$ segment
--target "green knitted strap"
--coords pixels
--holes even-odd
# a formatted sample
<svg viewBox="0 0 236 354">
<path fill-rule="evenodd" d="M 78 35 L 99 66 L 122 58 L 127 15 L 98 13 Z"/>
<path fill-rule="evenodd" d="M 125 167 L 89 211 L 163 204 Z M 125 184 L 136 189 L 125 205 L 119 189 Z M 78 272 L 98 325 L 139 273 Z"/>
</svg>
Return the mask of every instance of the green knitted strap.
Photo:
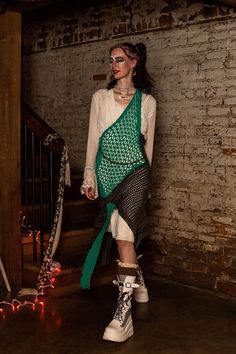
<svg viewBox="0 0 236 354">
<path fill-rule="evenodd" d="M 112 203 L 108 203 L 107 206 L 107 212 L 106 221 L 101 229 L 87 254 L 85 261 L 83 266 L 82 275 L 80 279 L 80 284 L 81 288 L 86 289 L 90 289 L 90 283 L 91 277 L 95 267 L 102 243 L 105 232 L 109 223 L 112 212 L 116 209 L 116 205 Z"/>
</svg>

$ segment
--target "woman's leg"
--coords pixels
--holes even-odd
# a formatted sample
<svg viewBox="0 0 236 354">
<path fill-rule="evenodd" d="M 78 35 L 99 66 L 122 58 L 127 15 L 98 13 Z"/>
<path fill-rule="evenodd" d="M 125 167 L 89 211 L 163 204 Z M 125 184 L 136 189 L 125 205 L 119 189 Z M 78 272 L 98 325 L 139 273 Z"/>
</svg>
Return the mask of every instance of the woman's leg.
<svg viewBox="0 0 236 354">
<path fill-rule="evenodd" d="M 123 263 L 137 264 L 137 258 L 136 253 L 133 242 L 121 240 L 117 240 L 117 244 L 120 260 Z"/>
</svg>

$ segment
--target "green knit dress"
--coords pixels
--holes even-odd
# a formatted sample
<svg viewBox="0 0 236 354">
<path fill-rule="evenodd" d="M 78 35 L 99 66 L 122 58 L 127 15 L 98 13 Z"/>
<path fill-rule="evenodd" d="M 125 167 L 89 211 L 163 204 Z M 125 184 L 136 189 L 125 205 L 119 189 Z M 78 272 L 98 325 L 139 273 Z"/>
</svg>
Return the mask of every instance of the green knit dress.
<svg viewBox="0 0 236 354">
<path fill-rule="evenodd" d="M 137 226 L 139 222 L 145 201 L 147 198 L 150 181 L 150 167 L 144 151 L 141 135 L 141 112 L 142 92 L 138 89 L 130 102 L 118 119 L 109 127 L 104 131 L 99 141 L 99 146 L 96 158 L 96 173 L 98 184 L 99 194 L 103 205 L 102 220 L 102 224 L 98 233 L 86 257 L 84 264 L 80 283 L 82 288 L 86 289 L 90 289 L 90 280 L 96 264 L 106 230 L 109 223 L 112 212 L 117 208 L 120 214 L 128 224 L 133 232 L 137 235 Z"/>
</svg>

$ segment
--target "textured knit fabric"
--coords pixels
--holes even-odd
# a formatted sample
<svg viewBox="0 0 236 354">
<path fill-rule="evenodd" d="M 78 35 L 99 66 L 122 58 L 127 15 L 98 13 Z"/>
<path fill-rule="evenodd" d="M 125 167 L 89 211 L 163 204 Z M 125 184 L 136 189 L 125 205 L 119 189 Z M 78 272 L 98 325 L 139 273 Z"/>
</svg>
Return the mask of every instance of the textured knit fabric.
<svg viewBox="0 0 236 354">
<path fill-rule="evenodd" d="M 145 162 L 145 159 L 140 144 L 141 105 L 141 99 L 142 95 L 141 91 L 137 90 L 129 104 L 116 122 L 105 131 L 101 137 L 99 143 L 99 147 L 96 159 L 96 172 L 98 183 L 99 193 L 102 198 L 108 197 L 113 191 L 116 186 L 131 172 Z"/>
<path fill-rule="evenodd" d="M 81 286 L 84 288 L 90 288 L 90 277 L 95 266 L 102 242 L 102 239 L 105 232 L 104 224 L 107 226 L 112 211 L 117 208 L 120 214 L 127 223 L 134 233 L 136 237 L 136 243 L 145 235 L 146 225 L 144 204 L 147 199 L 150 182 L 150 166 L 144 151 L 142 137 L 140 132 L 141 120 L 141 105 L 142 95 L 141 91 L 137 90 L 130 103 L 116 122 L 106 130 L 100 138 L 96 161 L 96 173 L 98 181 L 99 192 L 101 197 L 101 211 L 98 219 L 97 226 L 100 230 L 97 237 L 90 250 L 86 258 L 81 279 Z"/>
<path fill-rule="evenodd" d="M 98 230 L 103 226 L 107 214 L 106 209 L 107 203 L 111 202 L 116 205 L 120 216 L 122 217 L 129 226 L 134 235 L 134 243 L 136 248 L 137 248 L 142 239 L 148 235 L 149 231 L 149 225 L 146 213 L 146 205 L 150 188 L 151 180 L 151 175 L 149 163 L 147 162 L 142 165 L 130 173 L 116 188 L 112 195 L 107 198 L 101 198 L 99 201 L 99 206 L 100 212 L 96 220 L 95 225 Z M 103 248 L 102 263 L 106 263 L 109 259 L 109 249 Z"/>
<path fill-rule="evenodd" d="M 126 108 L 115 100 L 113 90 L 101 89 L 94 93 L 91 104 L 90 115 L 90 119 L 87 149 L 86 162 L 84 172 L 84 180 L 81 189 L 82 194 L 84 187 L 93 187 L 95 191 L 95 195 L 98 196 L 97 177 L 95 171 L 95 162 L 100 138 L 105 130 L 117 121 Z M 141 132 L 145 139 L 145 144 L 144 149 L 150 164 L 152 163 L 153 144 L 155 127 L 156 113 L 156 102 L 153 96 L 142 93 L 141 118 Z M 108 227 L 108 231 L 112 232 L 112 236 L 117 240 L 124 240 L 132 242 L 134 241 L 134 236 L 132 231 L 129 226 L 120 215 L 117 209 L 113 211 Z"/>
<path fill-rule="evenodd" d="M 84 172 L 84 179 L 81 191 L 83 194 L 83 187 L 93 187 L 98 196 L 97 180 L 96 182 L 95 163 L 100 138 L 106 129 L 116 122 L 126 108 L 115 100 L 113 90 L 99 89 L 93 95 L 91 103 L 89 129 L 87 145 L 87 150 L 85 167 Z M 142 93 L 141 122 L 141 133 L 145 139 L 145 151 L 150 164 L 152 163 L 153 144 L 155 128 L 156 114 L 156 102 L 153 96 Z"/>
</svg>

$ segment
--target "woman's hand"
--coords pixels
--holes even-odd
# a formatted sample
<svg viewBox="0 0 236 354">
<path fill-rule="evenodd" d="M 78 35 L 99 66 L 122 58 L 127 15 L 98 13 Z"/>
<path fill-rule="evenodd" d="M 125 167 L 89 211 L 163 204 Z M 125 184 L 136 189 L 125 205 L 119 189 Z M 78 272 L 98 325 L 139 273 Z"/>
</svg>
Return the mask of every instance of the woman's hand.
<svg viewBox="0 0 236 354">
<path fill-rule="evenodd" d="M 84 190 L 84 192 L 87 198 L 91 200 L 94 200 L 95 198 L 95 192 L 94 188 L 90 187 L 85 187 Z"/>
</svg>

